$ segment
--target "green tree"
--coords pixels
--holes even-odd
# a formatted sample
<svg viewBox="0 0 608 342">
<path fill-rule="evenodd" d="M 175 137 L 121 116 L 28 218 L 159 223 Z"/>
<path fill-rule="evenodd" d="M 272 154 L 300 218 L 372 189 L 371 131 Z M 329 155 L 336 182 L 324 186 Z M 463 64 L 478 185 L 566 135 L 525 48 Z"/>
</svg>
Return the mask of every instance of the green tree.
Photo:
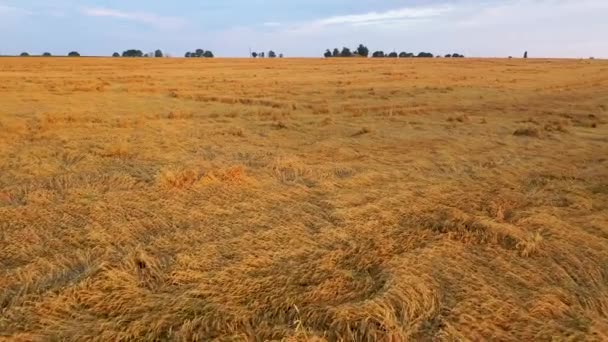
<svg viewBox="0 0 608 342">
<path fill-rule="evenodd" d="M 375 51 L 372 55 L 372 57 L 376 58 L 380 58 L 385 57 L 385 55 L 383 51 Z"/>
<path fill-rule="evenodd" d="M 131 49 L 123 52 L 122 56 L 125 57 L 143 57 L 144 55 L 144 54 L 141 50 Z"/>
<path fill-rule="evenodd" d="M 391 58 L 397 58 L 398 56 L 397 52 L 392 52 L 390 53 L 389 53 L 388 57 Z"/>
<path fill-rule="evenodd" d="M 337 48 L 336 47 L 333 51 L 332 56 L 335 57 L 340 57 L 340 50 Z"/>
<path fill-rule="evenodd" d="M 332 57 L 332 53 L 328 48 L 324 54 L 324 57 L 327 58 L 328 58 Z"/>
<path fill-rule="evenodd" d="M 52 54 L 48 52 L 44 52 L 42 56 L 47 57 L 51 57 L 52 55 Z"/>
<path fill-rule="evenodd" d="M 340 52 L 340 56 L 343 57 L 351 57 L 352 55 L 352 53 L 350 49 L 346 47 L 343 47 L 342 51 Z"/>
<path fill-rule="evenodd" d="M 261 52 L 257 55 L 261 58 L 265 58 L 265 52 Z"/>
<path fill-rule="evenodd" d="M 69 55 L 67 56 L 72 57 L 80 57 L 80 54 L 78 52 L 74 51 L 71 52 L 67 54 Z"/>
<path fill-rule="evenodd" d="M 268 57 L 271 58 L 276 58 L 276 53 L 274 51 L 270 50 L 268 53 Z"/>
<path fill-rule="evenodd" d="M 120 57 L 120 54 L 118 52 L 114 52 L 112 55 L 112 57 Z"/>
<path fill-rule="evenodd" d="M 164 56 L 162 50 L 158 49 L 157 49 L 154 54 L 154 57 L 158 58 L 162 58 Z"/>
<path fill-rule="evenodd" d="M 198 57 L 202 57 L 204 56 L 204 52 L 206 52 L 202 49 L 196 49 L 195 52 L 195 56 Z"/>
<path fill-rule="evenodd" d="M 529 52 L 525 51 L 524 56 L 523 58 L 527 59 L 528 57 L 528 53 Z"/>
<path fill-rule="evenodd" d="M 420 52 L 417 56 L 417 57 L 422 58 L 432 58 L 435 56 L 431 53 L 425 52 Z"/>
<path fill-rule="evenodd" d="M 28 52 L 23 52 L 19 55 L 22 57 L 26 57 L 30 56 Z"/>
<path fill-rule="evenodd" d="M 204 52 L 203 57 L 208 58 L 213 58 L 214 56 L 214 54 L 210 51 L 208 50 Z"/>
<path fill-rule="evenodd" d="M 369 49 L 365 46 L 362 44 L 360 44 L 356 50 L 357 54 L 364 57 L 368 57 L 369 55 Z"/>
<path fill-rule="evenodd" d="M 251 54 L 253 58 L 257 58 L 258 57 L 258 53 L 256 52 L 252 52 L 252 54 Z"/>
</svg>

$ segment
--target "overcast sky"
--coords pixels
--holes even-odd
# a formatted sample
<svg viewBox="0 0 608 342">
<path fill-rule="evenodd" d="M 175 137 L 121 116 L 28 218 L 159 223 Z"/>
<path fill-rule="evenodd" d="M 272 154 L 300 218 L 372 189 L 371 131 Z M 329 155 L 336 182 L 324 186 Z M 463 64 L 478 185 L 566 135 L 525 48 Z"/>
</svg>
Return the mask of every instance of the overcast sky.
<svg viewBox="0 0 608 342">
<path fill-rule="evenodd" d="M 75 49 L 85 55 L 106 55 L 132 48 L 150 51 L 159 48 L 176 56 L 182 56 L 185 51 L 201 48 L 211 50 L 218 56 L 246 57 L 250 48 L 257 51 L 275 50 L 289 56 L 319 57 L 328 48 L 365 44 L 372 50 L 445 53 L 458 52 L 470 56 L 520 56 L 527 49 L 532 57 L 608 57 L 608 0 L 396 0 L 178 0 L 0 0 L 0 54 L 16 54 L 22 52 L 64 54 Z"/>
</svg>

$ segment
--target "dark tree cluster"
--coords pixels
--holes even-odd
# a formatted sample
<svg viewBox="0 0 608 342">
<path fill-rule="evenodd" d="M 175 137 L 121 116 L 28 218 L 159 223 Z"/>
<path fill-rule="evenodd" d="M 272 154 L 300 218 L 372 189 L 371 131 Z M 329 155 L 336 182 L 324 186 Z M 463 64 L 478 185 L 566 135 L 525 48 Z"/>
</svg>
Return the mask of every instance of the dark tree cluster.
<svg viewBox="0 0 608 342">
<path fill-rule="evenodd" d="M 454 54 L 447 54 L 443 57 L 448 58 L 463 58 L 466 56 L 456 53 L 452 53 Z"/>
<path fill-rule="evenodd" d="M 328 58 L 333 57 L 369 57 L 369 49 L 361 43 L 358 47 L 352 50 L 348 47 L 344 47 L 340 51 L 337 47 L 332 51 L 328 48 L 324 54 L 324 57 Z"/>
<path fill-rule="evenodd" d="M 341 50 L 337 48 L 333 49 L 334 50 L 327 49 L 323 56 L 327 58 L 340 57 L 368 57 L 370 53 L 369 49 L 361 43 L 357 48 L 351 51 L 349 48 L 345 47 Z M 431 53 L 425 52 L 421 52 L 416 55 L 413 53 L 403 52 L 399 53 L 395 52 L 386 53 L 383 51 L 376 51 L 372 53 L 372 58 L 411 58 L 415 57 L 422 58 L 431 58 L 435 56 Z M 457 55 L 460 57 L 464 57 L 465 56 Z"/>
<path fill-rule="evenodd" d="M 81 55 L 77 52 L 75 51 L 71 51 L 73 52 L 69 52 L 68 55 L 70 57 L 80 57 Z"/>
<path fill-rule="evenodd" d="M 431 58 L 435 56 L 431 53 L 425 52 L 421 52 L 417 55 L 413 53 L 403 52 L 399 53 L 395 52 L 393 52 L 386 54 L 382 51 L 377 51 L 372 54 L 372 57 L 377 58 L 386 58 L 384 57 L 391 58 Z"/>
<path fill-rule="evenodd" d="M 427 52 L 421 52 L 415 57 L 422 58 L 432 58 L 435 56 L 431 53 Z"/>
<path fill-rule="evenodd" d="M 130 49 L 128 50 L 127 50 L 122 53 L 122 57 L 143 57 L 144 55 L 144 53 L 140 50 L 134 49 Z"/>
<path fill-rule="evenodd" d="M 186 58 L 213 58 L 214 56 L 213 52 L 208 50 L 204 50 L 199 48 L 200 49 L 197 49 L 193 52 L 187 52 L 185 55 Z"/>
<path fill-rule="evenodd" d="M 275 51 L 271 50 L 266 54 L 265 52 L 252 52 L 251 55 L 252 58 L 265 58 L 266 56 L 269 58 L 282 58 L 285 56 L 281 53 L 277 55 Z"/>
</svg>

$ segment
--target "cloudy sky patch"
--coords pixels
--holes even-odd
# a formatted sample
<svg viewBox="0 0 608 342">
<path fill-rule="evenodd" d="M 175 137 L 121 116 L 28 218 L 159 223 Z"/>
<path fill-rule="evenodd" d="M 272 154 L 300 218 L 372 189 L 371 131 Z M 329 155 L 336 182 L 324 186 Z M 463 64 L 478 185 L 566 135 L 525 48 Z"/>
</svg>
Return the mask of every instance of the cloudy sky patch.
<svg viewBox="0 0 608 342">
<path fill-rule="evenodd" d="M 446 53 L 457 52 L 472 56 L 517 56 L 528 50 L 533 57 L 608 57 L 606 38 L 608 31 L 608 0 L 485 0 L 481 1 L 463 0 L 308 0 L 225 0 L 207 1 L 183 0 L 176 3 L 159 0 L 56 0 L 52 2 L 41 0 L 0 0 L 0 53 L 39 53 L 43 50 L 61 54 L 77 49 L 83 54 L 104 55 L 130 48 L 136 48 L 148 51 L 160 48 L 178 56 L 197 47 L 213 50 L 217 56 L 246 56 L 250 48 L 256 51 L 275 50 L 289 56 L 319 57 L 328 48 L 366 44 L 372 50 Z"/>
</svg>

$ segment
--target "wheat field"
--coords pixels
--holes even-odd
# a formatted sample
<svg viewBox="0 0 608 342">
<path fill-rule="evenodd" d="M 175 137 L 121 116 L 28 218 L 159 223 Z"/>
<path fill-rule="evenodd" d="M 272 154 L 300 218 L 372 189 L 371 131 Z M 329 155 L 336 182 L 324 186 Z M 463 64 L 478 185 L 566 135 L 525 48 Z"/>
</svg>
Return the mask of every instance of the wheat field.
<svg viewBox="0 0 608 342">
<path fill-rule="evenodd" d="M 232 59 L 2 58 L 0 62 L 0 338 L 12 341 L 209 341 L 273 340 L 304 341 L 482 341 L 608 340 L 608 60 L 390 59 L 286 59 L 266 60 Z"/>
</svg>

